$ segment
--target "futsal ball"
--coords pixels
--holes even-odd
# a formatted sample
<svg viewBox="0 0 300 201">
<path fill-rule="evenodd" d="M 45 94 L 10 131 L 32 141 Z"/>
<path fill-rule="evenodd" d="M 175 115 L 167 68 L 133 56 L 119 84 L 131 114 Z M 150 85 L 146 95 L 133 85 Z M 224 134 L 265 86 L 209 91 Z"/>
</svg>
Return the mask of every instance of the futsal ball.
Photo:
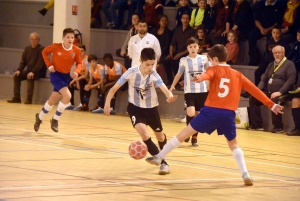
<svg viewBox="0 0 300 201">
<path fill-rule="evenodd" d="M 148 150 L 147 146 L 144 142 L 140 141 L 135 141 L 131 143 L 129 147 L 129 155 L 134 159 L 138 160 L 144 158 L 147 154 Z"/>
</svg>

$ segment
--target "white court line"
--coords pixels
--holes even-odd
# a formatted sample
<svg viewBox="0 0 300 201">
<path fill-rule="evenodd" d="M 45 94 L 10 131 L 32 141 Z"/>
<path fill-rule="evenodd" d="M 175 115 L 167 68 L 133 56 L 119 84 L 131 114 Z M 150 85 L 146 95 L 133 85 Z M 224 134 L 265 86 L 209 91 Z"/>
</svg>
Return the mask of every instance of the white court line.
<svg viewBox="0 0 300 201">
<path fill-rule="evenodd" d="M 106 140 L 102 140 L 98 139 L 96 140 L 92 138 L 90 138 L 78 136 L 64 134 L 45 132 L 37 132 L 39 133 L 51 135 L 61 136 L 68 137 L 83 139 L 94 141 L 98 141 L 111 143 L 118 144 L 127 145 L 128 147 L 128 143 L 119 142 Z M 283 168 L 291 169 L 300 170 L 300 168 L 282 165 L 274 164 L 270 163 L 260 162 L 255 161 L 247 160 L 247 163 L 259 164 L 262 165 L 278 167 Z M 205 154 L 199 154 L 190 152 L 174 150 L 172 152 L 182 153 L 187 154 L 199 156 L 204 156 L 221 159 L 235 161 L 233 158 L 228 158 L 224 157 L 216 156 Z M 13 127 L 1 126 L 0 127 L 4 128 L 8 128 L 12 129 L 17 130 L 28 132 L 32 132 L 34 133 L 36 131 L 24 129 L 18 129 Z"/>
<path fill-rule="evenodd" d="M 114 155 L 102 153 L 97 153 L 89 151 L 81 150 L 76 150 L 72 149 L 64 148 L 53 146 L 37 144 L 25 142 L 21 142 L 13 140 L 0 139 L 2 141 L 6 141 L 14 143 L 28 144 L 29 145 L 39 146 L 51 148 L 68 150 L 73 151 L 96 154 L 100 154 L 108 156 L 116 157 L 119 155 Z M 172 163 L 172 166 L 175 166 L 189 168 L 203 170 L 211 171 L 216 172 L 236 175 L 240 175 L 241 174 L 226 171 L 210 169 L 199 167 L 189 166 L 185 165 L 175 164 Z M 285 181 L 285 180 L 276 179 L 265 177 L 256 176 L 255 178 L 259 178 L 267 180 L 271 180 L 283 182 L 285 183 L 300 184 L 300 182 Z M 133 160 L 135 160 L 130 157 L 120 156 L 121 158 Z M 107 152 L 109 152 L 108 150 Z M 55 174 L 54 172 L 53 174 Z"/>
</svg>

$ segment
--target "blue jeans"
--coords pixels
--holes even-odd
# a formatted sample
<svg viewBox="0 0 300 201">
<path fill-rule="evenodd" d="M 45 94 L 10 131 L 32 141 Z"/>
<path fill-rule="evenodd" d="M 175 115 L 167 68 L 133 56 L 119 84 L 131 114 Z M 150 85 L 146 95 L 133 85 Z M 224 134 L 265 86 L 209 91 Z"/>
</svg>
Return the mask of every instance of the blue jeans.
<svg viewBox="0 0 300 201">
<path fill-rule="evenodd" d="M 110 8 L 110 12 L 115 26 L 118 27 L 122 25 L 123 17 L 124 17 L 124 13 L 125 9 L 123 8 L 127 8 L 127 0 L 115 0 L 113 4 L 111 4 Z M 118 14 L 117 12 L 118 9 Z"/>
<path fill-rule="evenodd" d="M 106 0 L 102 5 L 102 9 L 108 23 L 113 22 L 109 9 L 111 5 L 111 0 Z"/>
</svg>

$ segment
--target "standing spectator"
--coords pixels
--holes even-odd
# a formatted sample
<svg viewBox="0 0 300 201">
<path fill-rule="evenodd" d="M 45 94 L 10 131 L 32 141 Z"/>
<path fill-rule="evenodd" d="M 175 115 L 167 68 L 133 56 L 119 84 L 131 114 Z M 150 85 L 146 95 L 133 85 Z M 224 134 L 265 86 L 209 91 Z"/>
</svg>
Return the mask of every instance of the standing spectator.
<svg viewBox="0 0 300 201">
<path fill-rule="evenodd" d="M 298 0 L 291 0 L 287 2 L 287 8 L 284 14 L 283 19 L 282 28 L 283 38 L 285 38 L 289 41 L 288 42 L 294 41 L 294 39 L 297 33 L 297 31 L 300 27 L 300 1 Z"/>
<path fill-rule="evenodd" d="M 296 70 L 294 65 L 292 61 L 287 60 L 285 56 L 284 57 L 285 52 L 284 47 L 278 45 L 272 49 L 273 54 L 276 61 L 270 63 L 267 68 L 266 72 L 262 75 L 261 80 L 258 86 L 258 88 L 262 90 L 272 101 L 278 104 L 283 104 L 283 100 L 280 96 L 288 94 L 288 91 L 293 89 L 296 78 Z M 261 116 L 260 107 L 263 104 L 253 97 L 250 97 L 249 102 L 249 106 L 250 120 L 251 124 L 249 128 L 251 130 L 258 130 L 262 129 L 263 125 Z M 274 115 L 272 113 L 272 123 L 274 127 L 271 132 L 274 133 L 282 133 L 283 131 L 282 114 Z"/>
<path fill-rule="evenodd" d="M 189 5 L 189 4 L 188 0 L 179 0 L 180 7 L 178 8 L 177 13 L 175 18 L 176 22 L 176 28 L 181 26 L 182 25 L 182 21 L 181 21 L 183 13 L 184 14 L 189 14 L 187 15 L 191 16 L 192 10 L 192 9 Z"/>
<path fill-rule="evenodd" d="M 156 26 L 160 16 L 163 15 L 163 7 L 160 1 L 161 0 L 147 0 L 144 7 L 145 21 L 146 21 L 148 25 L 148 29 L 150 33 L 152 29 L 153 28 Z"/>
<path fill-rule="evenodd" d="M 239 52 L 239 47 L 238 42 L 237 44 L 238 38 L 237 34 L 234 30 L 230 30 L 227 35 L 227 38 L 228 42 L 225 47 L 226 47 L 228 53 L 227 60 L 226 62 L 230 65 L 233 65 L 237 63 L 237 60 Z"/>
<path fill-rule="evenodd" d="M 190 26 L 194 28 L 195 29 L 200 25 L 203 23 L 204 19 L 206 16 L 205 17 L 206 9 L 206 0 L 198 0 L 198 8 L 193 9 L 191 16 Z"/>
<path fill-rule="evenodd" d="M 169 50 L 169 55 L 166 57 L 167 63 L 165 67 L 167 76 L 169 83 L 173 83 L 173 72 L 175 76 L 176 73 L 177 74 L 179 66 L 179 62 L 181 57 L 188 55 L 188 50 L 187 52 L 186 45 L 187 41 L 190 37 L 195 36 L 195 32 L 197 32 L 189 25 L 190 19 L 190 14 L 188 13 L 183 13 L 182 16 L 181 20 L 182 24 L 180 27 L 176 28 L 173 36 Z"/>
<path fill-rule="evenodd" d="M 139 20 L 138 27 L 138 34 L 136 35 L 131 37 L 128 44 L 128 55 L 132 60 L 131 67 L 136 67 L 140 66 L 140 54 L 142 50 L 143 49 L 148 47 L 154 49 L 156 57 L 156 61 L 159 61 L 159 59 L 161 55 L 161 50 L 159 42 L 157 38 L 153 35 L 147 32 L 148 28 L 147 23 L 143 20 Z"/>
<path fill-rule="evenodd" d="M 136 13 L 134 14 L 133 14 L 131 18 L 132 18 L 132 28 L 129 30 L 125 40 L 121 49 L 117 49 L 116 51 L 116 55 L 124 58 L 124 62 L 126 69 L 130 68 L 131 66 L 131 59 L 128 57 L 127 52 L 128 47 L 128 43 L 131 37 L 137 34 L 138 32 L 138 23 L 140 19 L 140 16 Z"/>
<path fill-rule="evenodd" d="M 249 33 L 248 41 L 249 43 L 249 65 L 258 65 L 259 61 L 258 54 L 257 56 L 256 44 L 257 40 L 265 36 L 267 36 L 267 38 L 270 38 L 272 29 L 274 27 L 277 25 L 280 26 L 282 23 L 283 15 L 285 8 L 285 6 L 278 1 L 274 0 L 268 0 L 264 1 L 260 1 L 256 3 L 253 9 L 254 11 L 255 28 Z"/>
<path fill-rule="evenodd" d="M 19 67 L 17 70 L 14 74 L 14 95 L 12 99 L 6 101 L 9 103 L 21 103 L 21 94 L 20 96 L 21 81 L 26 80 L 27 80 L 27 98 L 24 103 L 27 104 L 32 104 L 32 100 L 34 89 L 34 81 L 40 78 L 41 78 L 45 77 L 46 69 L 46 68 L 42 55 L 42 51 L 44 48 L 43 46 L 39 44 L 40 38 L 38 33 L 34 32 L 29 35 L 30 46 L 27 46 L 24 50 Z"/>
<path fill-rule="evenodd" d="M 298 72 L 299 70 L 300 72 L 300 28 L 297 33 L 297 40 L 294 45 L 292 50 L 288 56 L 286 57 L 290 60 L 293 60 L 296 68 Z M 300 78 L 298 78 L 299 79 L 300 81 Z"/>
<path fill-rule="evenodd" d="M 205 19 L 204 17 L 203 23 L 205 26 L 207 30 L 207 34 L 209 34 L 214 28 L 216 22 L 217 14 L 218 9 L 216 5 L 218 0 L 208 0 L 208 4 L 206 10 Z"/>
</svg>

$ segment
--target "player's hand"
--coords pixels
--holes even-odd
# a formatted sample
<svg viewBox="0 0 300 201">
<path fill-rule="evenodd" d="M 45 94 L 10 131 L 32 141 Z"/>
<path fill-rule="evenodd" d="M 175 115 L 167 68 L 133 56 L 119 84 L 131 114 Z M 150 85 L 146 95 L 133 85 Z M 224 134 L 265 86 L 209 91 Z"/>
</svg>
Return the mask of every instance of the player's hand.
<svg viewBox="0 0 300 201">
<path fill-rule="evenodd" d="M 171 85 L 170 89 L 168 90 L 172 91 L 176 89 L 175 86 Z"/>
<path fill-rule="evenodd" d="M 105 104 L 104 109 L 104 114 L 108 116 L 110 115 L 110 105 L 109 104 Z"/>
<path fill-rule="evenodd" d="M 272 93 L 270 98 L 272 99 L 282 95 L 280 92 L 276 92 Z"/>
<path fill-rule="evenodd" d="M 88 91 L 91 90 L 91 86 L 89 85 L 85 85 L 84 90 Z"/>
<path fill-rule="evenodd" d="M 21 71 L 16 71 L 13 76 L 15 76 L 13 77 L 19 76 L 20 72 Z"/>
<path fill-rule="evenodd" d="M 175 101 L 178 97 L 178 95 L 176 95 L 172 96 L 172 97 L 167 99 L 167 102 L 170 103 Z"/>
<path fill-rule="evenodd" d="M 123 57 L 126 55 L 126 51 L 121 51 L 120 55 Z"/>
<path fill-rule="evenodd" d="M 78 74 L 74 72 L 71 76 L 74 80 L 75 79 L 78 77 Z"/>
<path fill-rule="evenodd" d="M 34 74 L 35 73 L 31 72 L 27 74 L 27 79 L 33 79 L 34 75 Z"/>
<path fill-rule="evenodd" d="M 173 60 L 177 60 L 183 56 L 181 55 L 183 54 L 180 53 L 176 54 L 173 58 Z"/>
<path fill-rule="evenodd" d="M 202 81 L 200 75 L 194 75 L 192 81 L 193 82 L 200 83 Z"/>
<path fill-rule="evenodd" d="M 48 70 L 53 73 L 55 72 L 55 69 L 53 65 L 49 67 Z"/>
<path fill-rule="evenodd" d="M 272 110 L 276 115 L 279 114 L 283 114 L 283 111 L 282 111 L 284 107 L 280 105 L 276 104 L 275 108 Z"/>
</svg>

